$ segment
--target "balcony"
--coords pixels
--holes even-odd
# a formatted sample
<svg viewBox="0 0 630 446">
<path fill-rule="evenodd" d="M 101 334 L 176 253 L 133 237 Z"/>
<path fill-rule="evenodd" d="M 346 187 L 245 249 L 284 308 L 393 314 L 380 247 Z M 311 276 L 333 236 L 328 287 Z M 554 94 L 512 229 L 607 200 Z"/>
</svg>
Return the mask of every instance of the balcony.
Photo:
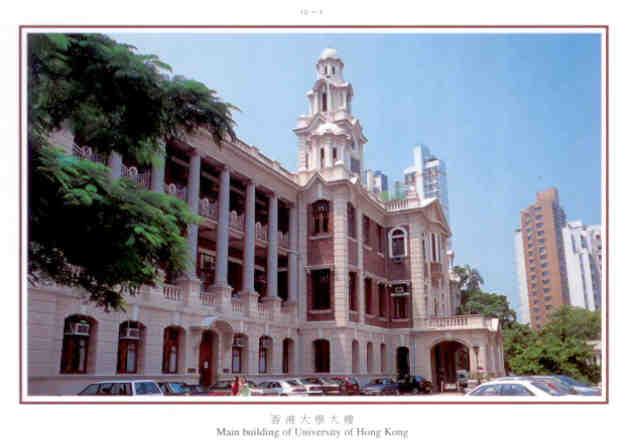
<svg viewBox="0 0 630 446">
<path fill-rule="evenodd" d="M 144 187 L 150 190 L 151 184 L 151 172 L 149 171 L 139 172 L 137 167 L 133 166 L 127 166 L 123 164 L 121 170 L 121 177 L 127 178 Z"/>
<path fill-rule="evenodd" d="M 396 211 L 415 208 L 419 207 L 419 201 L 416 199 L 395 199 L 386 202 L 385 205 L 386 210 L 391 212 Z"/>
<path fill-rule="evenodd" d="M 179 185 L 175 183 L 166 183 L 165 186 L 165 192 L 170 195 L 174 196 L 180 199 L 185 201 L 187 197 L 187 188 L 184 186 Z"/>
<path fill-rule="evenodd" d="M 435 317 L 422 319 L 414 328 L 424 331 L 458 330 L 487 329 L 497 330 L 498 320 L 494 318 L 488 318 L 481 315 L 457 315 L 459 316 Z"/>
<path fill-rule="evenodd" d="M 245 230 L 244 229 L 244 214 L 239 215 L 235 210 L 234 210 L 230 212 L 229 217 L 229 227 L 236 230 L 241 231 Z"/>
<path fill-rule="evenodd" d="M 287 249 L 289 249 L 289 233 L 278 231 L 278 242 L 280 247 Z"/>
<path fill-rule="evenodd" d="M 198 212 L 201 216 L 212 219 L 216 221 L 218 218 L 218 205 L 216 202 L 212 202 L 207 198 L 202 198 L 199 202 L 199 207 Z"/>
<path fill-rule="evenodd" d="M 256 222 L 255 227 L 255 232 L 257 241 L 258 240 L 264 241 L 268 241 L 268 229 L 267 225 L 263 225 L 259 222 Z"/>
</svg>

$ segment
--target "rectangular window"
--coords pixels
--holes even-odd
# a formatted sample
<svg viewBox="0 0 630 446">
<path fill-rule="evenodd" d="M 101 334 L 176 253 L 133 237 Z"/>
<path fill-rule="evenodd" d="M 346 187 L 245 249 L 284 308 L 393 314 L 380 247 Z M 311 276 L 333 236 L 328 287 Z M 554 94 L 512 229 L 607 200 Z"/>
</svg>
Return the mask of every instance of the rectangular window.
<svg viewBox="0 0 630 446">
<path fill-rule="evenodd" d="M 358 307 L 356 287 L 356 272 L 349 272 L 349 283 L 350 311 L 357 311 Z"/>
<path fill-rule="evenodd" d="M 363 243 L 369 246 L 370 244 L 370 220 L 367 216 L 363 216 Z"/>
<path fill-rule="evenodd" d="M 383 253 L 383 229 L 380 225 L 376 224 L 377 232 L 377 245 L 378 251 L 379 253 Z"/>
<path fill-rule="evenodd" d="M 316 270 L 311 272 L 312 287 L 313 309 L 317 310 L 330 309 L 330 271 L 326 269 Z"/>
<path fill-rule="evenodd" d="M 347 226 L 348 236 L 352 238 L 356 238 L 356 227 L 355 214 L 355 210 L 354 206 L 350 203 L 348 203 L 347 206 L 347 220 L 348 228 Z"/>
<path fill-rule="evenodd" d="M 407 307 L 406 303 L 407 299 L 406 297 L 395 297 L 393 300 L 394 307 L 393 309 L 394 315 L 394 319 L 407 319 Z"/>
<path fill-rule="evenodd" d="M 366 314 L 371 315 L 373 314 L 372 299 L 372 279 L 370 278 L 365 278 L 364 281 L 364 288 L 365 306 L 365 310 Z"/>
<path fill-rule="evenodd" d="M 385 285 L 381 283 L 378 286 L 379 311 L 379 316 L 381 317 L 385 317 L 386 315 L 386 290 Z"/>
<path fill-rule="evenodd" d="M 241 373 L 242 371 L 241 366 L 242 348 L 238 347 L 232 347 L 232 373 Z"/>
</svg>

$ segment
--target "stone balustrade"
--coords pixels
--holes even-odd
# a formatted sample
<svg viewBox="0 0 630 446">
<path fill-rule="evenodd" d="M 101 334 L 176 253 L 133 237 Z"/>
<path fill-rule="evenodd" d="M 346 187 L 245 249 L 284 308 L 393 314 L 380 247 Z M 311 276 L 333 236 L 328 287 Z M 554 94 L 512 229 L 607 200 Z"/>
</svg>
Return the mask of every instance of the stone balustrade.
<svg viewBox="0 0 630 446">
<path fill-rule="evenodd" d="M 236 299 L 232 299 L 232 303 L 231 301 L 232 307 L 232 311 L 235 313 L 243 313 L 244 311 L 244 306 L 242 302 L 240 300 Z"/>
<path fill-rule="evenodd" d="M 198 212 L 201 216 L 215 220 L 219 219 L 218 218 L 218 206 L 216 202 L 212 202 L 207 198 L 202 198 L 199 202 L 199 207 Z"/>
<path fill-rule="evenodd" d="M 404 198 L 406 199 L 396 199 L 385 202 L 385 207 L 387 211 L 397 211 L 406 209 L 410 209 L 418 207 L 419 201 L 415 199 L 410 199 Z"/>
<path fill-rule="evenodd" d="M 127 166 L 123 164 L 121 170 L 121 176 L 127 178 L 148 189 L 151 187 L 151 172 L 149 171 L 140 172 L 136 166 Z"/>
<path fill-rule="evenodd" d="M 229 217 L 229 226 L 234 229 L 241 231 L 245 230 L 244 229 L 244 214 L 239 215 L 235 210 L 234 210 L 230 212 Z"/>
<path fill-rule="evenodd" d="M 179 302 L 183 301 L 183 288 L 175 285 L 165 284 L 163 287 L 163 292 L 164 296 L 167 300 Z"/>
<path fill-rule="evenodd" d="M 448 329 L 448 330 L 467 329 L 483 329 L 490 328 L 492 320 L 481 315 L 460 315 L 458 316 L 436 317 L 422 319 L 413 327 L 421 330 L 434 331 Z"/>
<path fill-rule="evenodd" d="M 202 305 L 208 306 L 212 306 L 217 304 L 216 297 L 214 294 L 207 292 L 201 292 L 200 295 L 200 300 Z"/>
<path fill-rule="evenodd" d="M 165 192 L 170 195 L 174 196 L 182 200 L 186 200 L 187 194 L 187 188 L 174 183 L 166 183 L 165 186 Z"/>
<path fill-rule="evenodd" d="M 289 234 L 284 232 L 278 231 L 278 240 L 279 246 L 285 248 L 285 249 L 289 249 Z"/>
<path fill-rule="evenodd" d="M 255 227 L 256 239 L 264 241 L 268 241 L 268 229 L 267 225 L 263 225 L 259 222 L 256 222 Z"/>
</svg>

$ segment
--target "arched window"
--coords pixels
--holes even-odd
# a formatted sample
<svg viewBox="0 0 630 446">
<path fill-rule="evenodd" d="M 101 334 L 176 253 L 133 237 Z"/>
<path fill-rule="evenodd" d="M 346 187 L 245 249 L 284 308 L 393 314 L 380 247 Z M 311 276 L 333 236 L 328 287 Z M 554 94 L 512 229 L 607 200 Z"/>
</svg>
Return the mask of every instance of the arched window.
<svg viewBox="0 0 630 446">
<path fill-rule="evenodd" d="M 324 168 L 325 164 L 325 152 L 324 148 L 320 148 L 320 168 Z"/>
<path fill-rule="evenodd" d="M 180 340 L 181 328 L 179 327 L 172 326 L 164 328 L 163 358 L 162 371 L 164 373 L 176 373 L 178 372 L 180 344 Z"/>
<path fill-rule="evenodd" d="M 313 342 L 314 360 L 314 369 L 315 373 L 330 373 L 330 344 L 328 340 L 322 339 L 318 339 Z"/>
<path fill-rule="evenodd" d="M 338 157 L 337 148 L 335 147 L 333 147 L 332 154 L 332 158 L 334 164 L 337 161 Z"/>
<path fill-rule="evenodd" d="M 259 373 L 269 373 L 269 367 L 271 359 L 272 339 L 267 336 L 262 336 L 259 341 Z"/>
<path fill-rule="evenodd" d="M 81 374 L 87 372 L 87 364 L 90 344 L 90 340 L 93 335 L 93 328 L 95 324 L 94 319 L 79 315 L 73 315 L 65 319 L 64 324 L 64 333 L 60 369 L 60 373 L 65 374 Z"/>
<path fill-rule="evenodd" d="M 386 345 L 385 343 L 381 343 L 380 348 L 381 372 L 382 373 L 386 373 L 387 362 L 386 359 Z"/>
<path fill-rule="evenodd" d="M 373 345 L 370 341 L 369 343 L 368 341 L 366 349 L 367 370 L 368 373 L 373 373 L 374 371 L 373 350 Z"/>
<path fill-rule="evenodd" d="M 117 360 L 117 373 L 138 373 L 141 343 L 144 327 L 138 321 L 126 321 L 120 324 L 119 329 L 118 355 Z"/>
<path fill-rule="evenodd" d="M 285 338 L 283 341 L 282 364 L 282 374 L 288 374 L 292 372 L 292 365 L 294 354 L 294 344 L 293 340 L 289 338 Z"/>
<path fill-rule="evenodd" d="M 405 229 L 401 227 L 399 227 L 391 230 L 389 234 L 389 243 L 390 257 L 407 257 L 407 233 Z"/>
<path fill-rule="evenodd" d="M 328 201 L 322 200 L 316 202 L 312 205 L 313 229 L 313 235 L 328 233 L 329 229 L 329 205 Z"/>
<path fill-rule="evenodd" d="M 353 340 L 352 343 L 352 373 L 354 374 L 358 374 L 359 372 L 359 343 L 357 340 Z"/>
<path fill-rule="evenodd" d="M 327 110 L 327 95 L 324 91 L 322 94 L 322 111 L 326 112 Z"/>
<path fill-rule="evenodd" d="M 245 351 L 247 344 L 247 336 L 241 333 L 239 333 L 234 335 L 233 339 L 232 350 L 232 366 L 231 364 L 232 373 L 244 373 L 245 357 Z"/>
</svg>

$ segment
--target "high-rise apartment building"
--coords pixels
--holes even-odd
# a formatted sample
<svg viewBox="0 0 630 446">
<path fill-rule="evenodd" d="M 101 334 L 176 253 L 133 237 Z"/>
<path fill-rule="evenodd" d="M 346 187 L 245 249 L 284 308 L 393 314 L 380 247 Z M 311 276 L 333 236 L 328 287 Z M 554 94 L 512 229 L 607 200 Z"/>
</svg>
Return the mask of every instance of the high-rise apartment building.
<svg viewBox="0 0 630 446">
<path fill-rule="evenodd" d="M 555 309 L 570 303 L 562 230 L 566 223 L 565 213 L 560 205 L 558 192 L 555 187 L 536 193 L 536 202 L 521 211 L 520 229 L 516 233 L 516 243 L 520 241 L 522 248 L 516 250 L 517 269 L 520 281 L 521 297 L 521 311 L 529 312 L 529 322 L 533 328 L 540 329 L 547 321 L 549 316 Z"/>
<path fill-rule="evenodd" d="M 430 152 L 429 148 L 423 145 L 420 145 L 413 148 L 414 156 L 414 164 L 404 170 L 404 182 L 407 188 L 415 188 L 415 190 L 421 200 L 435 197 L 439 200 L 448 221 L 449 219 L 449 210 L 446 166 L 445 162 L 437 158 Z"/>
<path fill-rule="evenodd" d="M 566 262 L 569 293 L 571 305 L 588 309 L 592 311 L 601 308 L 601 264 L 602 248 L 601 229 L 599 225 L 585 225 L 580 221 L 571 221 L 562 229 L 564 250 Z"/>
</svg>

